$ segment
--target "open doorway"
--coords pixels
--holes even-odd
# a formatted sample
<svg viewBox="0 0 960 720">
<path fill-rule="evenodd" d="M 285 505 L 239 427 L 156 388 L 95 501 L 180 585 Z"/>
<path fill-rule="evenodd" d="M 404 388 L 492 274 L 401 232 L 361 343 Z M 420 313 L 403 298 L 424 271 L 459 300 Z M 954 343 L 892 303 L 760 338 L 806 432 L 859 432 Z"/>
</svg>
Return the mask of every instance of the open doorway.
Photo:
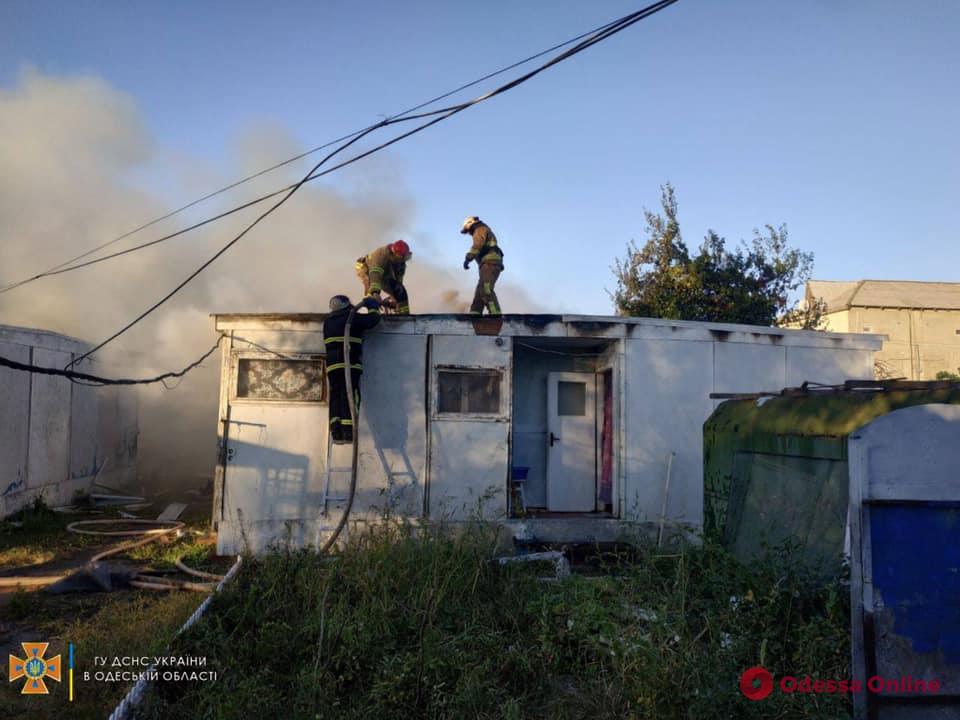
<svg viewBox="0 0 960 720">
<path fill-rule="evenodd" d="M 512 516 L 563 517 L 582 515 L 616 516 L 614 494 L 616 432 L 616 342 L 591 338 L 514 338 L 510 495 Z"/>
</svg>

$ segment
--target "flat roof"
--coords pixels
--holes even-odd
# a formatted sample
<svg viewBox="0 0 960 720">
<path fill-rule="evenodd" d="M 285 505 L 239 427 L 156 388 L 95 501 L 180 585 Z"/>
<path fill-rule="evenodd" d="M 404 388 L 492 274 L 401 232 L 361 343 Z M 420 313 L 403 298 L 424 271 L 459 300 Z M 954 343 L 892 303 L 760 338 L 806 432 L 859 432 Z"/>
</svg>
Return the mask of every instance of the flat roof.
<svg viewBox="0 0 960 720">
<path fill-rule="evenodd" d="M 681 340 L 716 340 L 738 342 L 755 342 L 760 338 L 773 343 L 790 338 L 790 344 L 819 345 L 842 343 L 850 348 L 879 350 L 886 335 L 863 333 L 840 333 L 739 324 L 636 317 L 557 314 L 507 314 L 497 317 L 462 314 L 437 313 L 404 316 L 386 315 L 380 331 L 408 334 L 495 335 L 533 337 L 539 336 L 554 337 L 571 336 L 605 338 L 632 337 L 653 337 Z M 218 330 L 243 329 L 304 330 L 319 329 L 327 313 L 219 313 L 212 315 Z"/>
<path fill-rule="evenodd" d="M 83 352 L 90 349 L 91 345 L 85 341 L 57 332 L 41 329 L 0 324 L 0 341 L 15 344 L 30 346 L 70 353 Z"/>
</svg>

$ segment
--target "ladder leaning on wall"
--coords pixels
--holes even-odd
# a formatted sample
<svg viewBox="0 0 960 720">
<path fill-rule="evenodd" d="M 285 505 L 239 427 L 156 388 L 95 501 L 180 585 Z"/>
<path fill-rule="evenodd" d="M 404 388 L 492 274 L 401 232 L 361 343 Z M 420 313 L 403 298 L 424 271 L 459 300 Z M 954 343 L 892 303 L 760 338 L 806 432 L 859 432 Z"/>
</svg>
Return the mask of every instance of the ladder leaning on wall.
<svg viewBox="0 0 960 720">
<path fill-rule="evenodd" d="M 323 489 L 320 501 L 315 542 L 317 549 L 321 547 L 324 534 L 332 532 L 336 529 L 336 522 L 331 522 L 331 504 L 340 503 L 340 510 L 348 499 L 345 495 L 336 495 L 332 494 L 335 489 L 333 479 L 335 475 L 346 475 L 348 479 L 352 469 L 351 465 L 334 466 L 334 444 L 331 440 L 328 427 L 328 434 L 326 442 L 326 456 L 323 474 Z M 344 449 L 349 449 L 350 445 L 341 445 Z"/>
</svg>

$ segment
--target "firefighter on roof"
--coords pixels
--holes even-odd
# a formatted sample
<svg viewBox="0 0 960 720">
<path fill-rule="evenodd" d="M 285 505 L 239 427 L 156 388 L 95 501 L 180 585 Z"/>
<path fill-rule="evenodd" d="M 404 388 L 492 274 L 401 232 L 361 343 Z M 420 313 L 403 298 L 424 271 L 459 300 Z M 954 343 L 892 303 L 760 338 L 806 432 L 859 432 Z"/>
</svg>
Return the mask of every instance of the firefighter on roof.
<svg viewBox="0 0 960 720">
<path fill-rule="evenodd" d="M 408 315 L 410 311 L 408 296 L 403 281 L 407 262 L 412 256 L 409 246 L 404 240 L 397 241 L 381 247 L 358 259 L 355 266 L 356 272 L 362 283 L 365 296 L 373 297 L 380 304 L 382 292 L 388 294 L 395 303 L 397 314 Z"/>
<path fill-rule="evenodd" d="M 362 373 L 362 346 L 364 333 L 375 326 L 380 320 L 379 304 L 371 298 L 365 298 L 359 305 L 368 309 L 368 313 L 355 313 L 350 327 L 350 358 L 344 358 L 344 336 L 348 317 L 352 306 L 348 297 L 343 295 L 336 295 L 329 300 L 330 313 L 323 322 L 323 332 L 326 355 L 326 372 L 329 389 L 329 424 L 331 441 L 335 443 L 348 443 L 353 441 L 353 427 L 346 384 L 346 370 L 349 361 L 355 409 L 359 411 L 361 395 L 360 390 L 360 381 Z"/>
<path fill-rule="evenodd" d="M 466 254 L 463 266 L 465 270 L 469 269 L 471 261 L 476 260 L 479 272 L 479 277 L 470 313 L 480 315 L 485 307 L 490 315 L 500 315 L 501 311 L 494 288 L 496 282 L 500 274 L 504 269 L 502 251 L 498 246 L 496 237 L 490 228 L 475 215 L 465 218 L 460 233 L 472 235 L 472 246 Z"/>
</svg>

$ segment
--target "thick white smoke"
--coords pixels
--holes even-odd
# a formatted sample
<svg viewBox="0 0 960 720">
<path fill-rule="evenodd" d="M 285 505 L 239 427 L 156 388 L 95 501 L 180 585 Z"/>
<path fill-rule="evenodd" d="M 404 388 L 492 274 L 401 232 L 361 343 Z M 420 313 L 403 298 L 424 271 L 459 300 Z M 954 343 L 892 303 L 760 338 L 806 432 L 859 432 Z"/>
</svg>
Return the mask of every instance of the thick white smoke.
<svg viewBox="0 0 960 720">
<path fill-rule="evenodd" d="M 255 126 L 234 142 L 234 165 L 214 172 L 198 161 L 179 158 L 174 171 L 149 134 L 133 100 L 95 77 L 57 78 L 26 70 L 12 89 L 0 89 L 0 285 L 29 276 L 100 244 L 170 209 L 157 195 L 141 188 L 152 169 L 161 166 L 172 174 L 184 201 L 296 153 L 299 144 L 279 127 Z M 98 356 L 110 362 L 110 371 L 140 376 L 178 369 L 202 354 L 215 340 L 211 312 L 323 312 L 332 293 L 359 294 L 353 263 L 360 254 L 399 237 L 420 237 L 415 224 L 415 203 L 389 156 L 380 155 L 305 187 L 170 302 Z M 89 268 L 36 282 L 0 296 L 0 323 L 43 328 L 98 343 L 170 290 L 267 206 L 261 205 L 158 246 Z M 212 473 L 215 455 L 218 355 L 170 390 L 154 385 L 141 391 L 141 475 L 146 481 L 174 485 L 193 484 Z M 462 312 L 471 300 L 473 273 L 438 267 L 427 260 L 430 248 L 411 241 L 415 256 L 408 272 L 413 312 Z M 306 167 L 273 173 L 124 241 L 111 250 L 148 240 L 295 180 Z M 532 312 L 538 309 L 522 290 L 502 282 L 501 302 L 508 312 Z"/>
</svg>

